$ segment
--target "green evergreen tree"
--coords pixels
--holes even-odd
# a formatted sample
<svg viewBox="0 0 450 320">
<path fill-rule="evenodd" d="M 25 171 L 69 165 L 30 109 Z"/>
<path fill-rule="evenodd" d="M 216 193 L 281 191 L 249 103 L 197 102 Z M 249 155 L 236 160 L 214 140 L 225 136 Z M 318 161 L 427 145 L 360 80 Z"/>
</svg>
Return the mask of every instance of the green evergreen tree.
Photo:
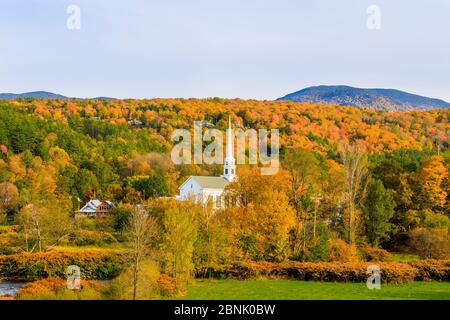
<svg viewBox="0 0 450 320">
<path fill-rule="evenodd" d="M 384 188 L 383 183 L 379 180 L 373 180 L 370 185 L 364 208 L 364 215 L 367 237 L 370 244 L 377 247 L 381 241 L 389 238 L 389 234 L 391 230 L 391 225 L 389 221 L 393 217 L 395 204 L 390 192 Z"/>
</svg>

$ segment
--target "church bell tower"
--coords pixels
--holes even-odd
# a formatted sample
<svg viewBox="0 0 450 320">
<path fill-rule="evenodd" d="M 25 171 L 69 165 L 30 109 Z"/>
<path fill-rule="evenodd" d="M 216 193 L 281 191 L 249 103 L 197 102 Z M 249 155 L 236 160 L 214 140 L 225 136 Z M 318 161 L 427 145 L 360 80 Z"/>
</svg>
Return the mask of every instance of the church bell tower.
<svg viewBox="0 0 450 320">
<path fill-rule="evenodd" d="M 233 155 L 234 153 L 233 140 L 234 136 L 231 127 L 231 118 L 229 115 L 229 126 L 227 130 L 226 150 L 226 154 L 224 166 L 224 169 L 222 177 L 229 181 L 230 182 L 232 182 L 236 176 L 236 168 L 235 159 Z"/>
</svg>

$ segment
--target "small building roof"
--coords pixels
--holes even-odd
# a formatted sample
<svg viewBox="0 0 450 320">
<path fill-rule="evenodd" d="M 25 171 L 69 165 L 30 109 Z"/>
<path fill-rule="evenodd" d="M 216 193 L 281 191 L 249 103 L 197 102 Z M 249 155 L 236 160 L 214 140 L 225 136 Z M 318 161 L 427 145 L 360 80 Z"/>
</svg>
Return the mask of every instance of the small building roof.
<svg viewBox="0 0 450 320">
<path fill-rule="evenodd" d="M 88 203 L 95 206 L 99 206 L 102 202 L 101 201 L 97 199 L 92 199 L 94 200 L 90 200 Z"/>
<path fill-rule="evenodd" d="M 179 187 L 182 188 L 185 183 L 191 179 L 195 180 L 200 186 L 201 188 L 208 189 L 224 189 L 229 183 L 229 181 L 222 177 L 204 176 L 191 176 Z"/>
<path fill-rule="evenodd" d="M 101 201 L 97 199 L 94 199 L 89 201 L 78 211 L 80 212 L 89 213 L 93 213 L 97 212 L 97 208 L 103 203 L 107 203 L 111 208 L 113 205 L 111 201 Z"/>
</svg>

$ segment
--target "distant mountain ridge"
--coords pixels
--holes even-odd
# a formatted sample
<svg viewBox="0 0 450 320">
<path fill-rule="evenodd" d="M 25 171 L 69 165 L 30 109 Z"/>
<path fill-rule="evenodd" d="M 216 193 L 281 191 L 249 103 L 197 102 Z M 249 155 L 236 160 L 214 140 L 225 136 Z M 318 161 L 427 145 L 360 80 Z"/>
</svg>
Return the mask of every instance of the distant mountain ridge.
<svg viewBox="0 0 450 320">
<path fill-rule="evenodd" d="M 73 99 L 70 97 L 45 91 L 35 91 L 33 92 L 28 92 L 19 94 L 11 93 L 0 93 L 0 100 L 13 100 L 19 98 L 27 98 L 48 99 Z M 90 98 L 88 99 L 99 100 L 115 100 L 115 98 L 107 97 L 96 97 L 94 98 Z M 84 99 L 82 98 L 74 98 L 77 99 Z"/>
<path fill-rule="evenodd" d="M 323 86 L 317 86 L 309 87 L 277 99 L 278 100 L 288 100 L 297 102 L 320 103 L 325 103 L 348 106 L 353 106 L 364 109 L 395 111 L 426 110 L 450 107 L 450 103 L 439 99 L 435 99 L 413 94 L 398 90 L 392 89 L 366 89 L 340 85 L 338 86 Z"/>
<path fill-rule="evenodd" d="M 277 99 L 277 101 L 285 100 L 297 102 L 318 103 L 325 103 L 337 105 L 350 106 L 366 109 L 392 111 L 431 110 L 431 109 L 450 108 L 450 103 L 443 100 L 426 97 L 393 89 L 366 89 L 340 85 L 332 86 L 320 85 L 306 88 Z M 83 100 L 84 98 L 68 97 L 63 95 L 45 91 L 35 91 L 17 94 L 13 93 L 0 93 L 0 100 L 11 100 L 19 98 L 58 99 L 78 99 Z M 115 98 L 105 97 L 85 98 L 85 99 L 102 100 L 115 100 Z"/>
<path fill-rule="evenodd" d="M 0 99 L 5 100 L 11 100 L 19 98 L 48 98 L 67 99 L 67 97 L 62 95 L 49 92 L 45 91 L 33 91 L 35 92 L 30 92 L 18 94 L 12 93 L 0 93 Z"/>
</svg>

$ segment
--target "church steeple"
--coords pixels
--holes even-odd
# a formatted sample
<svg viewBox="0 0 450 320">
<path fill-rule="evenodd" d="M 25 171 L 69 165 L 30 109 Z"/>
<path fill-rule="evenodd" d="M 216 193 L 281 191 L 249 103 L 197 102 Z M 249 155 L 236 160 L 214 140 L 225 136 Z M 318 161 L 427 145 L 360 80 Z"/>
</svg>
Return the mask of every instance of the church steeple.
<svg viewBox="0 0 450 320">
<path fill-rule="evenodd" d="M 229 115 L 229 126 L 227 130 L 226 150 L 226 154 L 224 166 L 224 171 L 222 176 L 226 179 L 231 182 L 233 181 L 236 175 L 236 168 L 234 155 L 233 139 L 234 137 L 231 126 L 231 118 Z"/>
</svg>

